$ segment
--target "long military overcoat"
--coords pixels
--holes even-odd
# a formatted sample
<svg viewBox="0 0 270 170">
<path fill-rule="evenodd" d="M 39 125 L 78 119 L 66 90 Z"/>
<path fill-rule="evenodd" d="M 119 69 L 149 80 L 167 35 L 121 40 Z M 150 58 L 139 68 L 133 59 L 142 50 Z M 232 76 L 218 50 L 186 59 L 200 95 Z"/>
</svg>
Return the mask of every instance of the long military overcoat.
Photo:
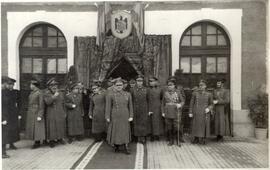
<svg viewBox="0 0 270 170">
<path fill-rule="evenodd" d="M 228 103 L 229 105 L 229 94 L 228 90 L 227 90 L 223 88 L 219 89 L 216 89 L 213 96 L 214 100 L 218 100 L 218 103 L 214 105 L 214 111 L 215 129 L 215 135 L 222 135 L 222 136 L 231 134 L 230 133 L 230 131 L 229 124 L 230 126 L 229 117 L 229 113 L 225 112 L 225 108 Z"/>
<path fill-rule="evenodd" d="M 38 141 L 39 140 L 44 140 L 46 136 L 45 135 L 45 126 L 44 107 L 44 102 L 43 95 L 41 91 L 37 89 L 37 90 L 31 92 L 28 99 L 29 100 L 28 104 L 28 108 L 26 120 L 26 138 L 32 140 Z M 36 120 L 39 116 L 41 119 L 41 121 Z"/>
<path fill-rule="evenodd" d="M 14 89 L 15 90 L 10 90 L 8 94 L 9 95 L 8 110 L 9 110 L 8 113 L 9 113 L 8 120 L 9 124 L 8 129 L 8 133 L 9 143 L 13 143 L 19 141 L 20 138 L 19 133 L 19 122 L 18 118 L 19 106 L 19 91 Z"/>
<path fill-rule="evenodd" d="M 60 93 L 56 98 L 50 90 L 46 90 L 44 94 L 45 107 L 46 113 L 46 119 L 47 139 L 51 140 L 64 138 L 66 135 L 66 117 L 65 106 L 64 101 L 65 103 L 64 95 L 62 92 L 58 92 Z"/>
<path fill-rule="evenodd" d="M 5 125 L 2 124 L 2 146 L 3 144 L 7 144 L 9 143 L 8 136 L 8 128 L 9 124 L 8 119 L 9 114 L 8 109 L 9 91 L 6 89 L 2 89 L 1 93 L 2 97 L 2 116 L 1 114 L 2 118 L 2 122 L 5 121 L 7 121 L 7 124 Z"/>
<path fill-rule="evenodd" d="M 93 94 L 90 99 L 89 114 L 91 117 L 92 115 L 92 133 L 101 133 L 106 132 L 106 128 L 105 113 L 106 99 L 106 95 L 105 91 L 103 91 L 98 94 Z"/>
<path fill-rule="evenodd" d="M 134 136 L 147 136 L 150 132 L 151 128 L 150 123 L 150 118 L 148 112 L 148 105 L 147 88 L 145 87 L 140 88 L 136 86 L 132 89 L 131 93 L 132 93 L 133 106 L 134 110 Z"/>
<path fill-rule="evenodd" d="M 119 91 L 112 91 L 112 92 L 106 95 L 106 105 L 105 118 L 110 120 L 107 133 L 107 139 L 108 143 L 112 145 L 117 144 L 126 144 L 130 142 L 131 140 L 131 134 L 130 123 L 128 120 L 129 118 L 133 118 L 133 112 L 132 99 L 130 93 L 123 91 L 117 92 Z"/>
<path fill-rule="evenodd" d="M 148 89 L 148 99 L 149 103 L 148 104 L 149 112 L 153 112 L 152 113 L 150 117 L 151 125 L 151 134 L 154 135 L 160 135 L 164 133 L 164 119 L 162 118 L 161 107 L 163 93 L 161 88 L 157 87 L 153 87 Z"/>
<path fill-rule="evenodd" d="M 79 135 L 83 135 L 84 133 L 84 129 L 83 120 L 84 112 L 83 107 L 82 98 L 81 94 L 76 94 L 72 92 L 68 94 L 67 94 L 65 99 L 65 103 L 67 114 L 67 119 L 68 135 L 72 136 Z M 73 105 L 75 105 L 75 108 L 73 108 Z"/>
<path fill-rule="evenodd" d="M 193 92 L 192 95 L 190 103 L 190 107 L 189 111 L 192 115 L 193 113 L 192 128 L 192 135 L 195 137 L 209 137 L 210 135 L 210 112 L 208 113 L 205 112 L 205 109 L 208 108 L 211 110 L 213 109 L 213 96 L 211 93 L 204 91 L 198 91 L 200 90 Z"/>
</svg>

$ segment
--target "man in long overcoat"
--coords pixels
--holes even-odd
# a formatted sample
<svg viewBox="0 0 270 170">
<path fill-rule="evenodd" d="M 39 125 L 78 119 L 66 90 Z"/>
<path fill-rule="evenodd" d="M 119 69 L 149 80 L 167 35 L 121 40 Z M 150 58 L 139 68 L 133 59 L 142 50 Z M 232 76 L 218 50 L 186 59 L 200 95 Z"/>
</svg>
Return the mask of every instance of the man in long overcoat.
<svg viewBox="0 0 270 170">
<path fill-rule="evenodd" d="M 224 82 L 223 80 L 219 80 L 217 83 L 217 89 L 214 90 L 214 101 L 213 101 L 215 105 L 214 110 L 215 129 L 215 135 L 217 136 L 216 140 L 218 141 L 222 141 L 224 135 L 228 135 L 229 131 L 229 113 L 226 112 L 225 108 L 229 103 L 229 92 L 224 87 Z"/>
<path fill-rule="evenodd" d="M 80 90 L 80 87 L 78 83 L 75 83 L 71 85 L 71 92 L 65 96 L 65 103 L 67 115 L 67 122 L 68 138 L 69 138 L 68 142 L 71 143 L 74 139 L 74 138 L 80 141 L 81 140 L 83 135 L 84 135 L 83 118 L 84 114 L 82 99 L 82 95 L 79 90 Z"/>
<path fill-rule="evenodd" d="M 47 139 L 49 140 L 49 144 L 51 148 L 53 148 L 57 142 L 63 144 L 65 143 L 63 139 L 66 135 L 66 120 L 65 103 L 64 93 L 59 90 L 58 85 L 59 84 L 55 79 L 54 77 L 47 82 L 48 89 L 45 91 L 44 96 L 46 115 L 46 119 Z"/>
<path fill-rule="evenodd" d="M 105 113 L 106 95 L 104 90 L 102 89 L 101 88 L 101 82 L 97 80 L 93 82 L 92 89 L 93 93 L 90 99 L 89 114 L 90 119 L 92 119 L 92 132 L 94 136 L 96 141 L 100 141 L 105 138 L 106 128 Z"/>
<path fill-rule="evenodd" d="M 125 152 L 126 154 L 130 154 L 129 150 L 128 145 L 131 140 L 131 136 L 130 123 L 133 119 L 133 110 L 132 101 L 130 93 L 123 91 L 123 82 L 120 77 L 120 79 L 115 80 L 115 90 L 110 93 L 106 96 L 106 106 L 105 117 L 107 122 L 109 123 L 107 135 L 107 140 L 109 144 L 115 147 L 115 152 L 119 152 L 119 146 L 121 145 L 125 145 Z"/>
<path fill-rule="evenodd" d="M 19 126 L 19 119 L 21 119 L 21 115 L 19 115 L 19 90 L 14 89 L 14 83 L 17 81 L 9 77 L 8 85 L 9 93 L 8 111 L 9 109 L 8 123 L 9 121 L 8 132 L 10 149 L 12 149 L 16 150 L 18 148 L 13 144 L 16 142 L 20 140 L 19 131 L 20 133 Z"/>
<path fill-rule="evenodd" d="M 2 158 L 9 158 L 9 155 L 7 155 L 6 150 L 6 144 L 8 144 L 8 128 L 9 124 L 8 119 L 9 114 L 8 111 L 9 90 L 7 89 L 9 78 L 5 76 L 2 76 L 1 87 L 2 87 L 1 91 L 2 99 L 2 133 Z"/>
<path fill-rule="evenodd" d="M 26 138 L 32 140 L 34 140 L 34 144 L 31 149 L 35 149 L 39 147 L 41 142 L 46 139 L 45 130 L 45 124 L 44 107 L 44 103 L 43 94 L 39 88 L 41 83 L 37 80 L 32 79 L 30 83 L 30 89 L 32 90 L 29 96 L 28 100 L 29 100 L 28 104 L 28 108 L 26 120 Z"/>
<path fill-rule="evenodd" d="M 210 113 L 213 108 L 213 98 L 212 94 L 206 91 L 206 82 L 202 79 L 199 84 L 199 89 L 193 92 L 192 95 L 190 103 L 189 116 L 193 117 L 192 124 L 192 135 L 195 139 L 191 142 L 196 143 L 205 144 L 205 139 L 210 136 Z"/>
<path fill-rule="evenodd" d="M 159 80 L 155 77 L 150 77 L 149 79 L 149 83 L 150 87 L 148 89 L 148 99 L 149 103 L 148 103 L 150 119 L 151 123 L 151 141 L 158 140 L 159 140 L 160 135 L 162 135 L 164 131 L 164 121 L 162 117 L 161 108 L 162 99 L 163 95 L 162 96 L 163 92 L 162 90 L 159 86 L 158 88 L 157 81 Z"/>
<path fill-rule="evenodd" d="M 176 88 L 176 84 L 175 80 L 171 79 L 170 78 L 167 82 L 167 86 L 168 86 L 167 90 L 164 92 L 162 102 L 162 116 L 165 117 L 165 122 L 167 134 L 169 141 L 168 145 L 170 146 L 174 144 L 174 139 L 178 140 L 177 141 L 177 145 L 181 146 L 180 145 L 180 135 L 179 131 L 180 131 L 182 112 L 181 114 L 181 109 L 184 105 L 185 101 L 184 102 L 184 98 L 182 95 Z"/>
<path fill-rule="evenodd" d="M 132 95 L 134 114 L 134 122 L 133 120 L 134 126 L 134 136 L 137 137 L 138 142 L 143 143 L 143 144 L 146 143 L 146 138 L 150 131 L 151 126 L 150 125 L 150 119 L 148 111 L 148 105 L 147 88 L 143 86 L 143 76 L 141 75 L 139 75 L 136 80 L 136 86 L 132 89 L 131 93 Z"/>
</svg>

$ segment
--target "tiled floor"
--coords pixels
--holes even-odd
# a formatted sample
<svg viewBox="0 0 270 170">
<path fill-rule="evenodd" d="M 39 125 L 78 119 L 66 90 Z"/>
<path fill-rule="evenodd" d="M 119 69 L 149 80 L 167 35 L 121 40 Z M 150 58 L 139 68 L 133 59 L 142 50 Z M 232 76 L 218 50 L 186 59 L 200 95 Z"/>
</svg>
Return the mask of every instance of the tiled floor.
<svg viewBox="0 0 270 170">
<path fill-rule="evenodd" d="M 186 142 L 180 147 L 175 145 L 171 146 L 167 146 L 167 142 L 163 140 L 156 142 L 148 142 L 145 146 L 147 151 L 145 156 L 147 157 L 147 166 L 152 169 L 185 168 L 264 168 L 268 168 L 268 141 L 261 141 L 251 138 L 247 138 L 227 137 L 223 143 L 210 141 L 205 145 L 197 145 L 191 144 L 188 137 L 185 137 Z M 23 140 L 15 144 L 19 149 L 15 151 L 11 150 L 6 151 L 12 157 L 3 160 L 3 170 L 12 169 L 70 169 L 72 166 L 81 156 L 94 141 L 91 139 L 86 139 L 82 141 L 64 145 L 59 145 L 52 149 L 47 146 L 33 150 L 30 148 L 33 142 Z M 111 152 L 110 148 L 107 152 Z M 106 163 L 105 161 L 101 163 Z"/>
<path fill-rule="evenodd" d="M 47 146 L 36 149 L 31 149 L 32 142 L 27 140 L 17 142 L 16 145 L 18 148 L 18 150 L 6 150 L 10 157 L 9 159 L 4 159 L 2 163 L 3 163 L 3 170 L 12 169 L 68 169 L 72 167 L 72 166 L 92 143 L 93 143 L 93 139 L 86 139 L 79 142 L 73 142 L 72 144 L 58 145 L 53 148 Z"/>
<path fill-rule="evenodd" d="M 167 146 L 167 142 L 163 141 L 155 142 L 147 144 L 148 168 L 154 169 L 173 168 L 268 168 L 268 141 L 260 141 L 253 139 L 249 139 L 239 138 L 233 137 L 235 138 L 225 138 L 225 142 L 218 142 L 210 141 L 205 145 L 195 145 L 190 143 L 189 141 L 185 143 L 180 147 L 175 145 L 171 146 Z"/>
</svg>

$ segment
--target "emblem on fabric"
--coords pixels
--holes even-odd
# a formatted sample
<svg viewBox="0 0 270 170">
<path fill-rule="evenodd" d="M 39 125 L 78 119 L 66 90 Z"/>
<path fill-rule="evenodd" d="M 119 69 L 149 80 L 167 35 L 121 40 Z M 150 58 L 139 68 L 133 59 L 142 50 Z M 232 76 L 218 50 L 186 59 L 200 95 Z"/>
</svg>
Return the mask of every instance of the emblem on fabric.
<svg viewBox="0 0 270 170">
<path fill-rule="evenodd" d="M 122 39 L 128 37 L 130 35 L 132 28 L 131 14 L 125 11 L 117 11 L 111 15 L 111 30 L 113 35 L 118 38 Z"/>
</svg>

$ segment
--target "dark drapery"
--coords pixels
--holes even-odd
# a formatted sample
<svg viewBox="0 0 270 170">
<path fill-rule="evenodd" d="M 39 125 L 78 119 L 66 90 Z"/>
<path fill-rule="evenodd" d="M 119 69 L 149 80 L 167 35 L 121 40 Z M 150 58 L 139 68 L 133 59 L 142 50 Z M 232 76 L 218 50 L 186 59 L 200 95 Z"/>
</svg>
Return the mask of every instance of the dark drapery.
<svg viewBox="0 0 270 170">
<path fill-rule="evenodd" d="M 78 80 L 83 83 L 86 87 L 89 87 L 92 80 L 98 78 L 101 62 L 101 57 L 98 48 L 96 44 L 96 37 L 90 37 L 86 36 L 88 37 L 75 37 L 74 52 L 74 65 L 77 71 L 78 75 Z"/>
<path fill-rule="evenodd" d="M 112 36 L 106 37 L 103 43 L 103 48 L 102 50 L 97 47 L 95 43 L 96 39 L 95 37 L 75 37 L 75 66 L 77 70 L 79 80 L 89 87 L 90 80 L 96 79 L 103 80 L 109 76 L 112 70 L 113 70 L 118 66 L 120 61 L 124 59 L 131 64 L 138 74 L 144 74 L 147 81 L 149 76 L 154 76 L 158 77 L 161 85 L 165 85 L 171 71 L 171 35 L 145 35 L 145 41 L 143 53 L 138 39 L 136 36 L 131 36 L 126 38 L 122 40 Z"/>
<path fill-rule="evenodd" d="M 146 35 L 145 38 L 145 46 L 142 58 L 143 64 L 144 74 L 147 80 L 149 76 L 156 76 L 159 80 L 161 85 L 165 85 L 168 78 L 171 73 L 171 35 Z"/>
</svg>

